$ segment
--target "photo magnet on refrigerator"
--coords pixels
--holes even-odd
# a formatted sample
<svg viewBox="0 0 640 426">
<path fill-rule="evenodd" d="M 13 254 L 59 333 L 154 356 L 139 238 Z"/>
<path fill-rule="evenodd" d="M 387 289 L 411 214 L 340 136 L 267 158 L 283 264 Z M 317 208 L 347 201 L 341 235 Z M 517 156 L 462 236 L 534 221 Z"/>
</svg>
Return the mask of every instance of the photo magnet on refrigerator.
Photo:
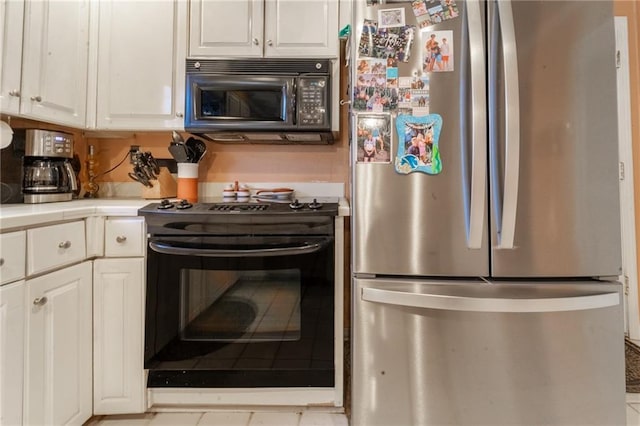
<svg viewBox="0 0 640 426">
<path fill-rule="evenodd" d="M 437 114 L 431 114 L 418 117 L 411 115 L 398 115 L 396 119 L 396 128 L 398 135 L 398 142 L 397 155 L 395 161 L 395 169 L 398 174 L 408 174 L 414 172 L 421 172 L 434 175 L 439 174 L 442 170 L 442 164 L 438 142 L 442 126 L 442 117 Z"/>
</svg>

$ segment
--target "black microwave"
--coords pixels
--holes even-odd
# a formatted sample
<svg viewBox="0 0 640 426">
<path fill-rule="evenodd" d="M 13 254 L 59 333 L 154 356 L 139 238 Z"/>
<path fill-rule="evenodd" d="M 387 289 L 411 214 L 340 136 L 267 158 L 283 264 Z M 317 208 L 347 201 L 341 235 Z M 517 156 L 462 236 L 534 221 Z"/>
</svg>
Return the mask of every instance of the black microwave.
<svg viewBox="0 0 640 426">
<path fill-rule="evenodd" d="M 186 85 L 185 130 L 216 142 L 240 143 L 244 142 L 265 143 L 333 143 L 331 128 L 331 61 L 307 59 L 186 59 Z"/>
</svg>

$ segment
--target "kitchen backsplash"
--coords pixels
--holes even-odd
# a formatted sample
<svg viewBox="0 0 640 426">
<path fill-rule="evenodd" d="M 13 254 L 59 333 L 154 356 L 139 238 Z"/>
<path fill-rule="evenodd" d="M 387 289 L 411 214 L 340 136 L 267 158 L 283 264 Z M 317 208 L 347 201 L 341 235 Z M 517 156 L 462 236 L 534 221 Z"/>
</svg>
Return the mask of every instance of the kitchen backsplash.
<svg viewBox="0 0 640 426">
<path fill-rule="evenodd" d="M 331 183 L 342 184 L 348 198 L 349 166 L 349 151 L 348 138 L 343 130 L 341 138 L 332 145 L 314 146 L 280 145 L 228 145 L 206 142 L 207 152 L 199 165 L 199 178 L 201 185 L 209 183 L 213 185 L 201 186 L 201 191 L 213 194 L 217 185 L 238 181 L 242 183 L 279 183 L 292 185 L 294 183 Z M 142 194 L 142 185 L 132 181 L 127 174 L 133 170 L 127 157 L 131 146 L 138 145 L 141 151 L 149 151 L 156 159 L 172 159 L 168 147 L 171 140 L 171 132 L 115 132 L 105 137 L 104 133 L 99 137 L 81 130 L 23 119 L 3 117 L 2 120 L 10 123 L 13 128 L 39 128 L 66 131 L 74 134 L 75 142 L 75 151 L 82 163 L 81 179 L 83 183 L 87 180 L 84 168 L 84 163 L 89 145 L 94 145 L 97 158 L 98 183 L 101 188 L 99 196 L 137 196 Z M 100 175 L 120 163 L 124 159 L 123 163 L 107 174 Z M 182 133 L 185 139 L 189 137 L 189 133 Z"/>
</svg>

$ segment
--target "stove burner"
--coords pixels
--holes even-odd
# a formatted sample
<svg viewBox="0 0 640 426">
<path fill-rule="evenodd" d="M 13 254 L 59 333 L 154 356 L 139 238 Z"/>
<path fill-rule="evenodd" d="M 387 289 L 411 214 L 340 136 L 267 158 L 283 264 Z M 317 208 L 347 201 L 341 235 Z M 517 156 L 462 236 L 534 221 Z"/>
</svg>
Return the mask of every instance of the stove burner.
<svg viewBox="0 0 640 426">
<path fill-rule="evenodd" d="M 308 206 L 310 209 L 315 210 L 322 208 L 322 204 L 316 201 L 318 200 L 314 198 L 313 201 L 314 202 L 309 203 Z"/>
<path fill-rule="evenodd" d="M 300 203 L 297 198 L 292 203 L 288 204 L 291 209 L 296 210 L 303 208 L 304 204 Z"/>
<path fill-rule="evenodd" d="M 157 206 L 158 209 L 166 210 L 174 207 L 174 204 L 169 201 L 170 200 L 164 199 L 163 199 L 160 204 L 160 205 Z"/>
<path fill-rule="evenodd" d="M 188 209 L 194 206 L 190 203 L 185 199 L 182 199 L 176 207 L 177 209 L 181 210 Z"/>
<path fill-rule="evenodd" d="M 268 205 L 264 204 L 217 204 L 212 206 L 209 210 L 218 211 L 218 212 L 223 211 L 263 211 L 268 209 Z"/>
</svg>

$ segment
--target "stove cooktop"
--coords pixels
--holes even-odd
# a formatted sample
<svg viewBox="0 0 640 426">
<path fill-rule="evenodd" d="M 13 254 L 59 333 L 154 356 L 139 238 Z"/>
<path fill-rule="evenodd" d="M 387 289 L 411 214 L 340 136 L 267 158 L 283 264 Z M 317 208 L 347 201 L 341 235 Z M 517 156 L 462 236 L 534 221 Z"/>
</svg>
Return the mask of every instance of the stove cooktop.
<svg viewBox="0 0 640 426">
<path fill-rule="evenodd" d="M 172 199 L 165 199 L 159 202 L 149 204 L 140 209 L 139 213 L 144 215 L 155 214 L 262 214 L 311 214 L 338 215 L 338 198 L 332 197 L 307 197 L 290 200 L 273 199 L 269 200 L 252 198 L 238 199 L 217 197 L 203 199 L 202 202 L 190 203 L 186 200 Z"/>
</svg>

